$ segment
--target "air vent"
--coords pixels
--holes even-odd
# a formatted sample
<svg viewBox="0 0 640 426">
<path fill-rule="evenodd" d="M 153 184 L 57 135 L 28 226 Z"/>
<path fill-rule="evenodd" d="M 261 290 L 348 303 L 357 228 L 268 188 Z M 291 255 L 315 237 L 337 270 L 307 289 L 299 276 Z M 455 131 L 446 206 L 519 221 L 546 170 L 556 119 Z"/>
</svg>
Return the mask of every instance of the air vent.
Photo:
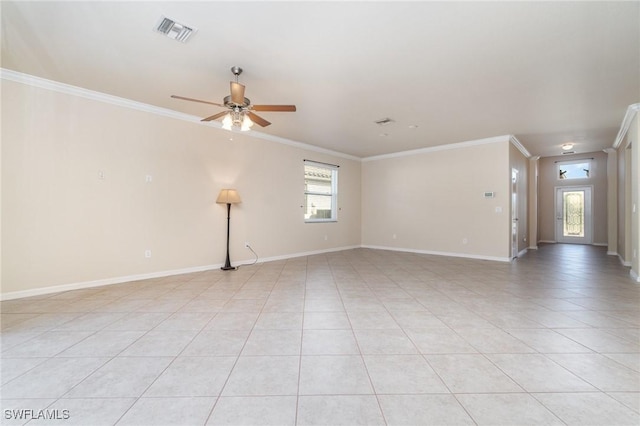
<svg viewBox="0 0 640 426">
<path fill-rule="evenodd" d="M 185 25 L 168 18 L 163 17 L 159 23 L 156 27 L 155 30 L 163 34 L 172 39 L 185 43 L 189 38 L 195 30 Z"/>
<path fill-rule="evenodd" d="M 384 126 L 393 123 L 394 121 L 393 119 L 386 117 L 388 118 L 385 118 L 374 121 L 377 124 L 381 126 Z"/>
<path fill-rule="evenodd" d="M 575 151 L 566 151 L 562 152 L 562 155 L 571 154 L 575 154 Z"/>
</svg>

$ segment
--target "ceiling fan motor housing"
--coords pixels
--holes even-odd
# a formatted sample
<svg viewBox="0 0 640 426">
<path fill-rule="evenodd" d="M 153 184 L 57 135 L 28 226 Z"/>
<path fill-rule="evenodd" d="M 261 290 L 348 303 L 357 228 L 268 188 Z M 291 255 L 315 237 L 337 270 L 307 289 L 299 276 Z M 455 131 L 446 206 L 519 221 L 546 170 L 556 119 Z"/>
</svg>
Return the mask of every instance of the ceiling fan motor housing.
<svg viewBox="0 0 640 426">
<path fill-rule="evenodd" d="M 245 97 L 243 103 L 241 104 L 234 103 L 231 98 L 231 96 L 225 96 L 223 100 L 224 105 L 230 108 L 239 107 L 243 108 L 247 108 L 250 104 L 250 100 L 249 99 Z"/>
</svg>

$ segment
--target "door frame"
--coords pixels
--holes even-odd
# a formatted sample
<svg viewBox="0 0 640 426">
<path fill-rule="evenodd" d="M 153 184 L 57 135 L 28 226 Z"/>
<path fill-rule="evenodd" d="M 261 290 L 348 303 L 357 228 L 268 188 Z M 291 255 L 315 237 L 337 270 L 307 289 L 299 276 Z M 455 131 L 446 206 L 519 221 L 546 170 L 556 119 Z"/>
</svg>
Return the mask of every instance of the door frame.
<svg viewBox="0 0 640 426">
<path fill-rule="evenodd" d="M 518 195 L 517 191 L 518 187 L 519 170 L 515 168 L 512 168 L 511 173 L 511 258 L 513 259 L 517 258 L 519 254 L 518 233 L 519 222 L 518 213 Z"/>
<path fill-rule="evenodd" d="M 555 242 L 560 243 L 585 244 L 593 244 L 593 185 L 574 185 L 570 186 L 555 186 L 555 199 L 554 203 L 555 219 L 554 229 L 555 231 Z M 578 190 L 585 190 L 585 222 L 584 237 L 573 237 L 569 238 L 562 235 L 563 208 L 562 195 L 563 191 L 575 191 Z"/>
</svg>

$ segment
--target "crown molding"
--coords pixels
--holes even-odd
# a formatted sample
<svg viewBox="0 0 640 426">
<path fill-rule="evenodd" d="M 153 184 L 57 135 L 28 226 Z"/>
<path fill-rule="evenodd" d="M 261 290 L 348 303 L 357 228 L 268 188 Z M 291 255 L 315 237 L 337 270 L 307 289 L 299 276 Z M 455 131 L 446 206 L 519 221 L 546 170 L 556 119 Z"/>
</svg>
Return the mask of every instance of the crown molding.
<svg viewBox="0 0 640 426">
<path fill-rule="evenodd" d="M 199 117 L 123 98 L 39 77 L 7 69 L 0 68 L 0 79 L 9 81 L 83 98 L 144 112 L 189 122 L 222 130 L 222 124 L 216 121 L 202 122 Z M 306 150 L 334 156 L 356 161 L 361 161 L 360 157 L 355 156 L 276 136 L 252 130 L 248 132 L 241 132 L 245 135 Z M 233 133 L 241 133 L 234 130 Z"/>
<path fill-rule="evenodd" d="M 612 147 L 616 149 L 620 146 L 630 126 L 633 119 L 640 109 L 640 102 L 635 104 L 629 105 L 627 109 L 618 133 L 616 138 Z"/>
<path fill-rule="evenodd" d="M 526 158 L 531 158 L 531 154 L 529 152 L 514 135 L 510 135 L 509 139 L 511 144 L 515 146 Z"/>
<path fill-rule="evenodd" d="M 398 152 L 367 157 L 363 158 L 361 162 L 367 162 L 395 158 L 418 155 L 433 152 L 457 149 L 468 147 L 501 142 L 506 142 L 510 140 L 511 135 L 500 136 L 451 144 L 440 145 Z"/>
</svg>

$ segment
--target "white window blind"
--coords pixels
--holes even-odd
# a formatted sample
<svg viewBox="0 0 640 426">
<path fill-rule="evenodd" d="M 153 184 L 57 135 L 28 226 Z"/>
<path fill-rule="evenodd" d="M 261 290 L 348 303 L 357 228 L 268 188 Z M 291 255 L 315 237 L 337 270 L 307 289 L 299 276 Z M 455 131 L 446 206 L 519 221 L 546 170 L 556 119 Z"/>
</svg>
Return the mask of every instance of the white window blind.
<svg viewBox="0 0 640 426">
<path fill-rule="evenodd" d="M 306 222 L 326 222 L 337 221 L 337 192 L 338 166 L 334 165 L 304 160 L 304 177 L 305 189 L 304 196 L 305 200 L 304 205 L 304 218 Z"/>
</svg>

